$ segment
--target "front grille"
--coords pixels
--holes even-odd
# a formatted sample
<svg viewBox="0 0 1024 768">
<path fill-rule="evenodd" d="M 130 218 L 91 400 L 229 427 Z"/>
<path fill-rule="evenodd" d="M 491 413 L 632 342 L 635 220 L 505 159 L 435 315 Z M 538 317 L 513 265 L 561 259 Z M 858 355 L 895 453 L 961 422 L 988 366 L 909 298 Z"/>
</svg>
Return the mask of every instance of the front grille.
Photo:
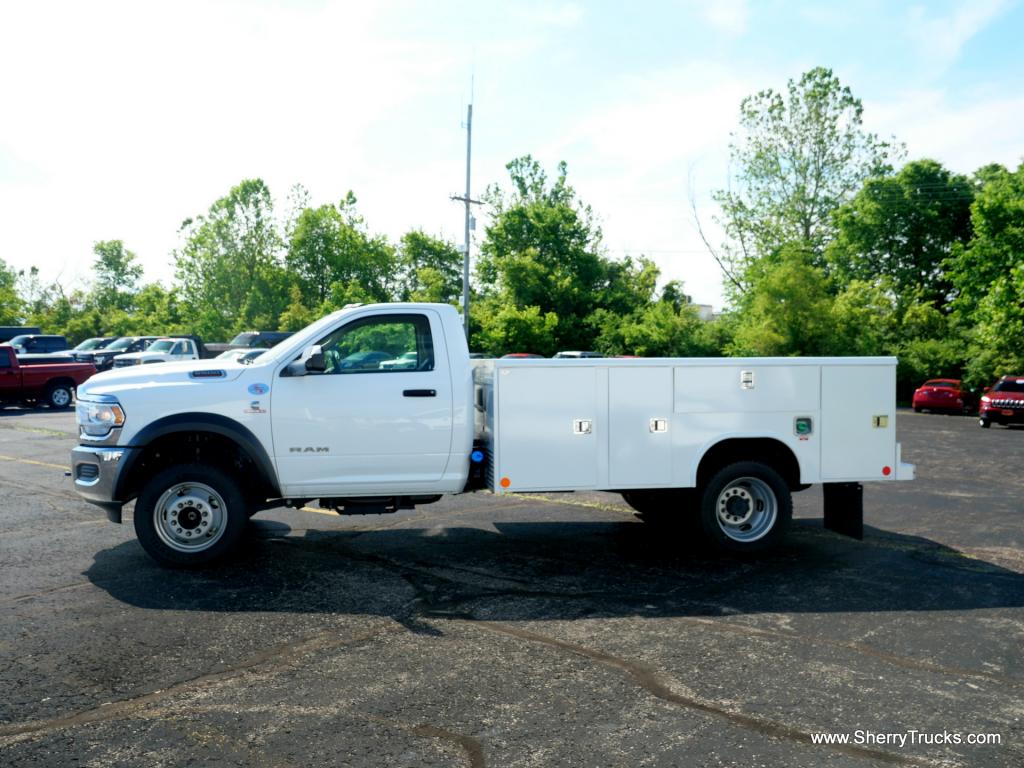
<svg viewBox="0 0 1024 768">
<path fill-rule="evenodd" d="M 76 477 L 80 480 L 94 480 L 98 478 L 99 474 L 99 465 L 84 463 L 76 466 Z"/>
<path fill-rule="evenodd" d="M 989 401 L 991 405 L 996 407 L 1014 409 L 1012 408 L 1024 409 L 1024 400 L 1014 399 L 998 399 Z"/>
<path fill-rule="evenodd" d="M 127 367 L 133 365 L 135 361 L 129 360 L 114 360 L 113 367 Z"/>
</svg>

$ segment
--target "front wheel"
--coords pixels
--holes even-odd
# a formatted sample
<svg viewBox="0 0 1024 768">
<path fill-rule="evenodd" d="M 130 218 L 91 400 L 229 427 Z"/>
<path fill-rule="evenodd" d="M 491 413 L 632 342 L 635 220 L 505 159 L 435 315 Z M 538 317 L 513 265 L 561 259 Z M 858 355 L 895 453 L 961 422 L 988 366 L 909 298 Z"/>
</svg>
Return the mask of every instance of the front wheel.
<svg viewBox="0 0 1024 768">
<path fill-rule="evenodd" d="M 763 551 L 779 544 L 792 519 L 792 497 L 788 485 L 774 468 L 759 462 L 745 461 L 729 465 L 717 472 L 703 490 L 700 506 L 702 524 L 706 536 L 721 549 L 741 554 Z"/>
<path fill-rule="evenodd" d="M 979 418 L 979 427 L 986 429 L 990 428 L 991 424 L 990 420 L 983 418 Z"/>
<path fill-rule="evenodd" d="M 209 565 L 225 557 L 236 546 L 249 518 L 245 497 L 237 481 L 221 469 L 197 464 L 174 465 L 161 471 L 146 483 L 135 504 L 134 525 L 139 542 L 150 556 L 165 568 L 194 568 Z"/>
</svg>

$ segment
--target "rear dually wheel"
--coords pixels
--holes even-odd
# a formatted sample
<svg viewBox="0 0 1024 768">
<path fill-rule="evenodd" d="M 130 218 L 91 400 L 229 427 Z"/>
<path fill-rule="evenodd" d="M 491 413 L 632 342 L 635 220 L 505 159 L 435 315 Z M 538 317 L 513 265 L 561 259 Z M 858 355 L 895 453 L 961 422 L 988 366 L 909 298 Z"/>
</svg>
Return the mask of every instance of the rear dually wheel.
<svg viewBox="0 0 1024 768">
<path fill-rule="evenodd" d="M 764 551 L 778 544 L 784 536 L 792 517 L 792 496 L 787 483 L 773 467 L 755 461 L 743 461 L 726 466 L 717 472 L 705 486 L 701 495 L 700 510 L 705 535 L 721 549 L 741 554 Z"/>
</svg>

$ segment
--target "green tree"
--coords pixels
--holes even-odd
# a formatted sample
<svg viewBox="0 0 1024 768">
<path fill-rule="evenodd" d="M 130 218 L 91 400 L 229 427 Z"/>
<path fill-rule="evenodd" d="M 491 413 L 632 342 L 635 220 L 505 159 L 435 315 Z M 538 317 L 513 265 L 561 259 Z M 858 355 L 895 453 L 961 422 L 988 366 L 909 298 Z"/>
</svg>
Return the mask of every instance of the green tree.
<svg viewBox="0 0 1024 768">
<path fill-rule="evenodd" d="M 751 266 L 751 271 L 756 272 L 738 310 L 735 337 L 728 350 L 729 354 L 771 356 L 818 355 L 830 353 L 834 335 L 831 314 L 833 300 L 829 293 L 827 280 L 822 270 L 811 263 L 806 250 L 797 246 L 782 248 L 778 255 Z"/>
<path fill-rule="evenodd" d="M 604 321 L 599 323 L 600 333 L 595 344 L 596 349 L 606 355 L 634 355 L 644 357 L 662 357 L 691 356 L 701 354 L 700 331 L 703 324 L 692 305 L 675 306 L 672 301 L 656 301 L 623 318 L 604 310 L 599 310 L 595 318 Z"/>
<path fill-rule="evenodd" d="M 553 312 L 543 312 L 536 306 L 521 308 L 498 303 L 492 299 L 477 303 L 477 317 L 480 324 L 479 331 L 474 334 L 474 350 L 478 350 L 497 356 L 511 352 L 523 352 L 551 356 L 558 350 L 555 339 L 555 333 L 559 324 L 559 317 Z"/>
<path fill-rule="evenodd" d="M 286 331 L 297 331 L 319 318 L 319 314 L 308 307 L 298 285 L 293 285 L 290 289 L 290 303 L 279 318 L 279 329 Z"/>
<path fill-rule="evenodd" d="M 24 308 L 23 302 L 19 296 L 17 288 L 18 274 L 0 258 L 0 324 L 7 325 L 15 325 L 20 322 Z"/>
<path fill-rule="evenodd" d="M 480 248 L 476 274 L 482 293 L 519 312 L 530 312 L 530 317 L 558 317 L 558 324 L 552 326 L 555 349 L 591 349 L 598 332 L 588 318 L 596 309 L 606 309 L 625 317 L 651 301 L 658 274 L 654 264 L 644 259 L 614 262 L 601 254 L 601 232 L 590 207 L 580 202 L 568 182 L 565 162 L 559 164 L 557 177 L 552 181 L 531 156 L 518 157 L 507 165 L 513 187 L 509 194 L 493 184 L 484 196 L 491 208 L 491 220 Z"/>
<path fill-rule="evenodd" d="M 232 188 L 228 194 L 211 205 L 206 215 L 185 221 L 181 229 L 184 243 L 175 254 L 177 278 L 180 282 L 183 296 L 191 311 L 197 331 L 209 339 L 226 338 L 236 331 L 247 329 L 273 329 L 287 302 L 287 283 L 280 259 L 282 244 L 274 217 L 273 203 L 269 189 L 261 179 L 249 179 Z"/>
<path fill-rule="evenodd" d="M 1024 372 L 1024 234 L 1024 162 L 1013 172 L 999 166 L 989 166 L 977 172 L 980 188 L 971 207 L 972 239 L 966 247 L 956 248 L 949 260 L 949 276 L 955 292 L 954 311 L 957 319 L 967 332 L 970 341 L 968 370 L 968 380 L 975 385 L 989 383 L 998 374 Z"/>
<path fill-rule="evenodd" d="M 872 281 L 887 277 L 901 306 L 921 298 L 939 308 L 946 305 L 951 288 L 943 266 L 956 244 L 967 244 L 971 234 L 970 207 L 975 192 L 967 177 L 955 175 L 934 160 L 908 162 L 896 175 L 870 178 L 852 200 L 839 208 L 833 215 L 838 234 L 825 253 L 830 270 L 841 285 L 853 280 Z"/>
<path fill-rule="evenodd" d="M 845 356 L 875 356 L 888 354 L 898 334 L 898 316 L 891 289 L 886 280 L 880 284 L 861 280 L 854 280 L 836 297 L 830 308 L 832 336 L 829 342 L 829 354 Z"/>
<path fill-rule="evenodd" d="M 93 251 L 96 256 L 93 266 L 94 280 L 91 301 L 102 310 L 117 309 L 127 311 L 132 308 L 133 301 L 143 274 L 143 268 L 137 261 L 136 255 L 125 248 L 121 239 L 95 242 Z"/>
<path fill-rule="evenodd" d="M 810 264 L 821 267 L 823 249 L 835 234 L 832 212 L 854 194 L 866 178 L 890 172 L 892 161 L 902 155 L 902 149 L 862 130 L 862 103 L 829 69 L 818 67 L 803 74 L 797 81 L 789 80 L 785 94 L 769 89 L 743 99 L 740 108 L 740 131 L 733 135 L 730 147 L 735 176 L 727 189 L 716 191 L 714 198 L 721 207 L 721 223 L 730 242 L 719 259 L 733 292 L 745 291 L 751 279 L 747 268 L 757 259 L 779 253 L 783 245 L 799 244 L 811 254 Z"/>
<path fill-rule="evenodd" d="M 319 306 L 331 298 L 336 283 L 359 287 L 361 293 L 373 301 L 387 301 L 393 298 L 393 284 L 397 270 L 396 254 L 393 247 L 382 237 L 371 237 L 355 208 L 356 198 L 350 191 L 339 204 L 304 209 L 296 219 L 286 258 L 287 269 L 298 281 L 303 297 L 309 306 Z"/>
<path fill-rule="evenodd" d="M 463 256 L 452 243 L 430 236 L 419 230 L 413 230 L 403 235 L 398 247 L 398 258 L 404 275 L 401 296 L 404 300 L 446 303 L 456 303 L 461 296 Z"/>
</svg>

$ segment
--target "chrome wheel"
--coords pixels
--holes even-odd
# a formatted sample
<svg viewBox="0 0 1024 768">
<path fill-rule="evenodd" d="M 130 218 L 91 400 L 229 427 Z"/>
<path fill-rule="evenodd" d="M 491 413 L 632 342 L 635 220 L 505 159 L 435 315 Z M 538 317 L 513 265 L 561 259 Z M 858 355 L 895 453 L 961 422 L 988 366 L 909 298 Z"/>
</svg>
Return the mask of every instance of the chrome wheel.
<svg viewBox="0 0 1024 768">
<path fill-rule="evenodd" d="M 223 535 L 227 518 L 227 507 L 221 495 L 211 487 L 201 483 L 184 482 L 174 485 L 162 494 L 154 507 L 153 514 L 154 527 L 159 538 L 167 546 L 179 552 L 194 553 L 202 551 L 214 545 Z"/>
<path fill-rule="evenodd" d="M 728 538 L 741 543 L 749 543 L 759 540 L 772 530 L 778 514 L 778 502 L 772 488 L 764 481 L 755 477 L 740 477 L 728 483 L 717 496 L 715 507 L 716 519 L 721 530 Z"/>
<path fill-rule="evenodd" d="M 59 387 L 52 390 L 49 400 L 52 405 L 59 408 L 67 407 L 71 401 L 71 391 L 63 387 Z"/>
</svg>

